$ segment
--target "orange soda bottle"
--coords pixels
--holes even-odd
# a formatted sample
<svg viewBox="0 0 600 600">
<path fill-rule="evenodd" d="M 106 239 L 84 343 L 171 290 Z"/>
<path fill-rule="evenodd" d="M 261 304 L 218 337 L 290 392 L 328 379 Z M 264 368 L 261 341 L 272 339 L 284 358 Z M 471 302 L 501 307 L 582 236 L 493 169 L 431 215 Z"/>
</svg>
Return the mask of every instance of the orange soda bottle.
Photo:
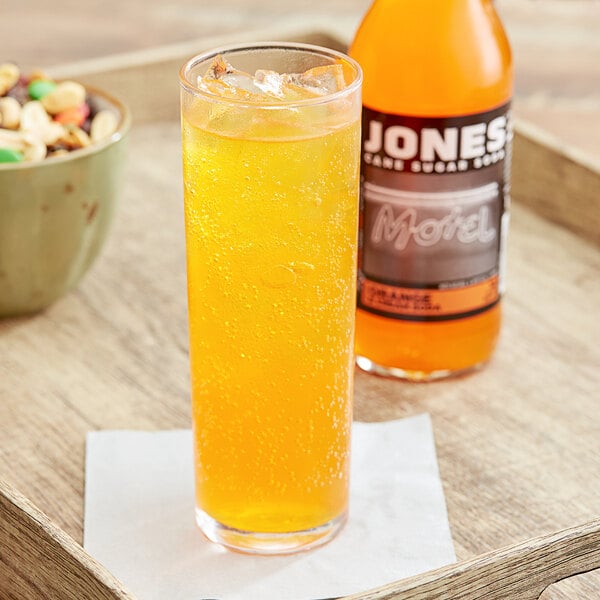
<svg viewBox="0 0 600 600">
<path fill-rule="evenodd" d="M 356 343 L 357 364 L 366 371 L 423 381 L 461 373 L 486 362 L 495 348 L 500 328 L 505 246 L 508 222 L 510 153 L 512 132 L 509 108 L 513 85 L 513 71 L 509 43 L 491 0 L 375 0 L 360 26 L 349 51 L 364 70 L 361 205 Z"/>
</svg>

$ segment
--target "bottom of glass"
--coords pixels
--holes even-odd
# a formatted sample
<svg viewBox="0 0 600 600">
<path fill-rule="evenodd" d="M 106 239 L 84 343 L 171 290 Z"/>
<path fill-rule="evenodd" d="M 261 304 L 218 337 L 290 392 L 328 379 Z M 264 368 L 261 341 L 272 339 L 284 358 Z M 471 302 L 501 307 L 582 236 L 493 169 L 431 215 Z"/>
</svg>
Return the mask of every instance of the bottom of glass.
<svg viewBox="0 0 600 600">
<path fill-rule="evenodd" d="M 347 512 L 343 513 L 334 519 L 320 526 L 306 530 L 286 533 L 269 533 L 251 532 L 232 528 L 218 522 L 200 509 L 196 507 L 196 520 L 197 524 L 206 537 L 211 541 L 222 545 L 232 550 L 249 554 L 271 555 L 288 554 L 309 550 L 325 544 L 331 540 L 341 530 L 347 519 Z"/>
<path fill-rule="evenodd" d="M 481 368 L 486 362 L 481 362 L 469 367 L 454 370 L 448 369 L 428 371 L 411 370 L 381 365 L 376 363 L 364 356 L 356 356 L 356 364 L 362 370 L 374 374 L 387 377 L 392 377 L 414 382 L 428 382 L 453 377 L 457 377 Z"/>
</svg>

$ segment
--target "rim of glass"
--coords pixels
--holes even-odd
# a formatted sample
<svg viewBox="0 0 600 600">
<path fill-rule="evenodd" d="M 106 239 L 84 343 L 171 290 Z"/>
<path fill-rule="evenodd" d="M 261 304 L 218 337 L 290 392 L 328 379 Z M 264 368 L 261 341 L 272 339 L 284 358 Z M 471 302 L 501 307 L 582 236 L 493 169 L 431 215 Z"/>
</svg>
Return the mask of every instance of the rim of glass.
<svg viewBox="0 0 600 600">
<path fill-rule="evenodd" d="M 196 96 L 200 96 L 212 101 L 217 101 L 242 107 L 249 107 L 265 109 L 287 109 L 297 106 L 313 106 L 329 102 L 353 93 L 360 88 L 363 76 L 359 63 L 344 53 L 317 45 L 302 43 L 271 41 L 273 42 L 239 43 L 224 45 L 207 51 L 190 58 L 181 68 L 179 72 L 180 84 L 182 88 Z M 354 69 L 356 76 L 352 82 L 342 89 L 322 96 L 297 100 L 274 100 L 270 102 L 256 103 L 241 99 L 224 97 L 199 88 L 195 83 L 191 82 L 188 76 L 191 70 L 199 64 L 219 55 L 233 52 L 259 50 L 270 50 L 285 49 L 304 51 L 347 62 Z"/>
</svg>

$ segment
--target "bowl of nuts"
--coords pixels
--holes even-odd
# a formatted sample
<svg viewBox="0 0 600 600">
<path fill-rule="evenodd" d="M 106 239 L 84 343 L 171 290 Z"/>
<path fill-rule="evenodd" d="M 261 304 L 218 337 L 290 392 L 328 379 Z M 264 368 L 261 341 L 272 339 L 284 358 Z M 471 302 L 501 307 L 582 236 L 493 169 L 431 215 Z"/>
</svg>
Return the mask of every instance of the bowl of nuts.
<svg viewBox="0 0 600 600">
<path fill-rule="evenodd" d="M 0 64 L 0 317 L 31 313 L 45 308 L 75 286 L 86 272 L 101 250 L 114 214 L 125 162 L 125 141 L 131 122 L 130 113 L 124 105 L 103 92 L 87 88 L 75 81 L 55 81 L 40 71 L 24 76 L 13 63 Z"/>
</svg>

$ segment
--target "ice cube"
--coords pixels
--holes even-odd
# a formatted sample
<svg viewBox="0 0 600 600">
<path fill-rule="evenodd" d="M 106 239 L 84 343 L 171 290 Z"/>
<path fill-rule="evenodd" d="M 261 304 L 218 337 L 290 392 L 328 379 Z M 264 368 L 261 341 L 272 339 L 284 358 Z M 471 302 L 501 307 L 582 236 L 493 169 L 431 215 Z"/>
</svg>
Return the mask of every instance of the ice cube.
<svg viewBox="0 0 600 600">
<path fill-rule="evenodd" d="M 301 85 L 298 80 L 300 74 L 285 74 L 282 88 L 283 94 L 283 100 L 292 101 L 316 98 L 323 95 L 313 88 Z"/>
<path fill-rule="evenodd" d="M 298 100 L 323 96 L 344 89 L 345 85 L 344 74 L 342 64 L 336 64 L 321 66 L 312 68 L 302 73 L 285 74 L 282 76 L 283 82 L 283 91 L 285 99 L 290 100 Z"/>
<path fill-rule="evenodd" d="M 198 77 L 198 86 L 206 91 L 220 96 L 264 103 L 268 98 L 277 101 L 293 101 L 319 97 L 342 90 L 345 86 L 344 69 L 340 63 L 315 67 L 301 73 L 281 74 L 271 70 L 261 69 L 257 70 L 254 76 L 234 68 L 223 56 L 219 55 L 212 62 L 204 76 Z"/>
<path fill-rule="evenodd" d="M 214 79 L 220 79 L 226 74 L 234 72 L 235 70 L 225 59 L 222 55 L 217 55 L 209 67 L 203 78 L 207 80 Z"/>
<path fill-rule="evenodd" d="M 261 88 L 256 85 L 252 76 L 242 72 L 235 72 L 226 74 L 222 77 L 221 81 L 232 87 L 255 94 L 262 94 Z"/>
<path fill-rule="evenodd" d="M 309 90 L 317 95 L 324 95 L 336 92 L 345 88 L 345 82 L 343 68 L 341 64 L 337 63 L 336 64 L 321 66 L 312 68 L 300 74 L 295 74 L 289 75 L 289 82 L 293 84 Z"/>
<path fill-rule="evenodd" d="M 268 70 L 257 70 L 254 77 L 254 84 L 266 94 L 278 98 L 284 98 L 284 93 L 283 89 L 284 83 L 284 77 L 276 71 Z"/>
<path fill-rule="evenodd" d="M 263 92 L 259 87 L 255 85 L 253 77 L 249 74 L 236 69 L 226 61 L 223 56 L 217 55 L 209 67 L 204 76 L 199 76 L 197 82 L 199 88 L 214 94 L 221 96 L 246 100 L 261 100 L 256 96 L 262 96 Z"/>
</svg>

